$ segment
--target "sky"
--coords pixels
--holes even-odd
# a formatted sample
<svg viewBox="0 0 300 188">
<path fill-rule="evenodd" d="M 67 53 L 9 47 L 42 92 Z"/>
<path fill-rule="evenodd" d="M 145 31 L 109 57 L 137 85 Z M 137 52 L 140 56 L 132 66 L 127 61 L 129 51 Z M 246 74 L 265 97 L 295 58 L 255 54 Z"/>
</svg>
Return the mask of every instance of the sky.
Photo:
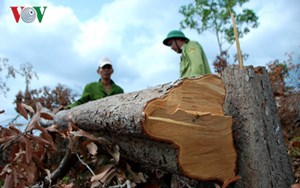
<svg viewBox="0 0 300 188">
<path fill-rule="evenodd" d="M 179 22 L 184 18 L 179 12 L 180 7 L 195 1 L 193 0 L 95 0 L 1 0 L 0 5 L 0 57 L 9 59 L 8 63 L 17 68 L 22 64 L 29 63 L 33 65 L 33 69 L 38 74 L 38 79 L 33 79 L 30 88 L 39 88 L 46 86 L 53 88 L 59 83 L 68 87 L 81 94 L 85 84 L 99 80 L 96 70 L 99 62 L 102 58 L 107 57 L 111 59 L 114 69 L 113 80 L 127 92 L 133 92 L 177 80 L 179 76 L 179 67 L 180 55 L 163 45 L 162 41 L 170 30 L 181 28 Z M 249 58 L 244 62 L 245 66 L 263 66 L 275 59 L 283 60 L 287 59 L 285 52 L 298 52 L 300 45 L 300 0 L 251 0 L 243 7 L 254 10 L 259 19 L 259 28 L 253 29 L 250 33 L 240 40 L 241 49 L 249 54 Z M 5 114 L 0 114 L 0 125 L 4 125 L 16 116 L 13 101 L 17 92 L 25 89 L 25 82 L 20 76 L 15 79 L 10 79 L 7 83 L 10 89 L 6 96 L 0 95 L 0 110 L 5 110 Z M 208 30 L 200 35 L 195 30 L 185 29 L 183 31 L 188 38 L 198 41 L 202 46 L 207 56 L 212 70 L 212 63 L 219 51 L 215 35 Z M 27 7 L 40 6 L 47 6 L 41 24 L 37 21 L 26 23 L 20 20 L 17 24 L 10 6 L 23 6 Z M 236 49 L 233 45 L 230 50 L 231 55 L 236 53 Z"/>
</svg>

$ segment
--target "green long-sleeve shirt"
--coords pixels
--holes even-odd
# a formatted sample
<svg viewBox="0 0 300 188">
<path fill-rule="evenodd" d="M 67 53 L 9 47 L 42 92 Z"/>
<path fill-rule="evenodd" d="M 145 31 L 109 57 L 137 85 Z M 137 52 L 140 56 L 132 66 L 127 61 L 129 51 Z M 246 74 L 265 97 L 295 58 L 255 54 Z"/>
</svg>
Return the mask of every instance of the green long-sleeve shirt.
<svg viewBox="0 0 300 188">
<path fill-rule="evenodd" d="M 180 65 L 180 78 L 187 77 L 199 76 L 205 74 L 210 74 L 211 72 L 208 62 L 207 58 L 201 46 L 198 42 L 194 41 L 190 41 L 182 46 L 182 53 Z"/>
<path fill-rule="evenodd" d="M 110 89 L 108 93 L 106 92 L 105 88 L 106 87 L 102 84 L 101 79 L 97 82 L 93 82 L 86 85 L 82 94 L 81 98 L 79 99 L 75 102 L 69 105 L 68 104 L 68 108 L 72 108 L 81 104 L 83 104 L 89 101 L 91 101 L 103 98 L 109 96 L 115 95 L 117 94 L 124 93 L 123 89 L 119 86 L 115 84 L 111 79 L 111 82 Z"/>
</svg>

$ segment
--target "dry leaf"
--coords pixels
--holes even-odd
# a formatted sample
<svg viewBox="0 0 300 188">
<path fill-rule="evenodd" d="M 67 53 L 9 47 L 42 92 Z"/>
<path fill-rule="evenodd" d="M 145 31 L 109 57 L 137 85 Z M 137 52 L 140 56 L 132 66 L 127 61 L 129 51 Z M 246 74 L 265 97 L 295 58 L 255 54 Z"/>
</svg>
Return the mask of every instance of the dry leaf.
<svg viewBox="0 0 300 188">
<path fill-rule="evenodd" d="M 94 142 L 89 143 L 86 147 L 87 147 L 90 154 L 95 155 L 97 154 L 98 147 L 97 146 Z"/>
<path fill-rule="evenodd" d="M 100 173 L 96 175 L 91 178 L 91 182 L 98 181 L 102 179 L 108 172 L 113 166 L 114 165 L 106 165 L 104 166 L 103 166 L 98 169 L 97 168 L 97 172 L 98 172 Z"/>
<path fill-rule="evenodd" d="M 31 143 L 27 137 L 23 137 L 19 140 L 22 141 L 25 143 L 26 149 L 26 161 L 28 165 L 32 159 L 32 147 Z"/>
<path fill-rule="evenodd" d="M 89 139 L 94 141 L 99 140 L 91 134 L 81 129 L 79 129 L 80 134 L 85 137 Z"/>
<path fill-rule="evenodd" d="M 1 173 L 1 177 L 4 173 L 11 173 L 12 172 L 11 165 L 12 164 L 6 164 Z"/>
<path fill-rule="evenodd" d="M 53 120 L 54 119 L 52 115 L 44 112 L 41 112 L 41 118 L 43 118 L 47 120 Z"/>
<path fill-rule="evenodd" d="M 20 123 L 15 123 L 14 126 L 20 126 L 18 127 L 25 125 Z"/>
<path fill-rule="evenodd" d="M 296 148 L 300 149 L 300 140 L 293 140 L 291 144 L 294 148 Z"/>
<path fill-rule="evenodd" d="M 108 173 L 104 174 L 106 175 L 99 181 L 103 182 L 103 183 L 108 185 L 110 182 L 112 178 L 116 176 L 116 170 L 115 169 L 111 169 Z"/>
<path fill-rule="evenodd" d="M 13 125 L 11 123 L 9 126 L 10 131 L 11 129 L 10 133 L 16 133 L 13 135 L 20 135 L 21 133 L 22 132 Z"/>
<path fill-rule="evenodd" d="M 0 139 L 0 144 L 7 142 L 14 139 L 18 137 L 18 135 L 13 135 L 11 136 L 5 136 L 1 138 Z"/>
<path fill-rule="evenodd" d="M 59 133 L 60 132 L 58 128 L 60 127 L 56 124 L 54 124 L 50 126 L 45 128 L 47 131 L 51 132 L 55 132 Z"/>
<path fill-rule="evenodd" d="M 7 174 L 5 178 L 5 182 L 4 183 L 3 188 L 10 188 L 14 187 L 14 178 L 12 174 Z"/>
<path fill-rule="evenodd" d="M 28 111 L 34 114 L 35 113 L 34 109 L 30 106 L 26 104 L 22 103 L 21 103 L 24 108 Z"/>
<path fill-rule="evenodd" d="M 142 182 L 146 182 L 147 180 L 145 178 L 143 173 L 141 171 L 140 173 L 139 171 L 138 176 L 141 180 Z"/>
<path fill-rule="evenodd" d="M 46 169 L 45 170 L 45 171 L 47 175 L 46 177 L 47 179 L 50 183 L 51 185 L 51 174 L 50 170 Z"/>
<path fill-rule="evenodd" d="M 23 175 L 25 175 L 27 180 L 26 183 L 26 184 L 31 185 L 33 185 L 35 182 L 38 176 L 38 170 L 34 162 L 32 161 L 31 160 L 29 165 L 28 163 L 28 165 L 24 163 L 19 165 L 26 171 L 26 174 Z"/>
<path fill-rule="evenodd" d="M 131 175 L 132 177 L 134 182 L 137 183 L 141 183 L 142 181 L 140 177 L 134 172 L 132 171 L 130 166 L 127 162 L 126 167 L 128 171 Z"/>
<path fill-rule="evenodd" d="M 113 148 L 113 149 L 110 153 L 114 159 L 116 163 L 118 163 L 120 158 L 120 154 L 118 145 L 115 145 Z"/>
<path fill-rule="evenodd" d="M 71 184 L 65 185 L 61 188 L 72 188 L 73 187 L 73 183 L 69 183 Z"/>
<path fill-rule="evenodd" d="M 46 130 L 46 129 L 40 126 L 38 126 L 34 127 L 42 132 L 40 136 L 42 138 L 43 138 L 49 142 L 53 148 L 55 147 L 55 143 L 53 142 L 53 138 L 52 137 Z"/>
<path fill-rule="evenodd" d="M 43 108 L 40 102 L 37 102 L 36 105 L 36 110 L 37 112 L 41 112 L 41 111 Z"/>
<path fill-rule="evenodd" d="M 79 137 L 83 136 L 80 131 L 70 131 L 69 134 L 74 136 L 75 137 Z"/>
<path fill-rule="evenodd" d="M 33 116 L 30 122 L 25 131 L 25 132 L 33 130 L 38 123 L 40 119 L 40 112 L 36 112 Z"/>
<path fill-rule="evenodd" d="M 91 187 L 89 188 L 95 188 L 100 186 L 102 184 L 98 181 L 94 181 L 91 183 Z"/>
<path fill-rule="evenodd" d="M 120 171 L 116 174 L 116 175 L 119 182 L 123 182 L 127 179 L 126 176 L 125 172 L 122 170 Z"/>
<path fill-rule="evenodd" d="M 28 116 L 27 112 L 23 106 L 22 103 L 17 103 L 17 109 L 20 114 L 27 120 L 28 120 Z"/>
<path fill-rule="evenodd" d="M 58 108 L 54 108 L 53 111 L 54 114 L 58 113 L 60 111 L 65 109 L 65 106 L 60 105 Z"/>
<path fill-rule="evenodd" d="M 50 146 L 53 145 L 47 140 L 43 139 L 43 138 L 32 135 L 30 135 L 33 140 L 37 143 L 44 144 L 46 144 Z"/>
</svg>

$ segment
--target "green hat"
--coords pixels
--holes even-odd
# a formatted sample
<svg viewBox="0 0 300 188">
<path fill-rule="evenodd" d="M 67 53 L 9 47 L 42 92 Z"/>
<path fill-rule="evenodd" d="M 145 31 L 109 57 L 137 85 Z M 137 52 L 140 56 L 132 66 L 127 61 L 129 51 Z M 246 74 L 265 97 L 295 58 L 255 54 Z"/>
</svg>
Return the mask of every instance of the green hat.
<svg viewBox="0 0 300 188">
<path fill-rule="evenodd" d="M 169 40 L 172 39 L 177 38 L 181 38 L 186 40 L 190 40 L 186 37 L 185 37 L 184 33 L 182 31 L 176 30 L 172 30 L 174 31 L 170 31 L 167 36 L 163 41 L 163 44 L 167 46 L 169 46 L 168 43 Z"/>
</svg>

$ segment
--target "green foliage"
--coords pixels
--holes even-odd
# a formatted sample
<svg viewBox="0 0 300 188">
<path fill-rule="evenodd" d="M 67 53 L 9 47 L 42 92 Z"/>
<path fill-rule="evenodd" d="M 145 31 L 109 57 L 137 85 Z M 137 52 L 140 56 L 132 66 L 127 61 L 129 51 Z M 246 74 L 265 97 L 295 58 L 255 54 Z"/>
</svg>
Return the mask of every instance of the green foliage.
<svg viewBox="0 0 300 188">
<path fill-rule="evenodd" d="M 181 28 L 185 28 L 196 29 L 199 34 L 207 30 L 209 30 L 216 34 L 220 51 L 220 54 L 225 51 L 227 51 L 223 49 L 223 45 L 226 41 L 231 47 L 235 39 L 234 36 L 233 27 L 231 23 L 230 11 L 235 15 L 236 24 L 240 39 L 245 35 L 250 32 L 250 27 L 254 28 L 258 27 L 258 18 L 253 10 L 247 9 L 242 9 L 239 13 L 234 10 L 239 9 L 240 10 L 243 4 L 250 0 L 195 0 L 195 2 L 187 5 L 182 6 L 179 11 L 181 14 L 185 16 L 184 20 L 180 22 Z"/>
</svg>

